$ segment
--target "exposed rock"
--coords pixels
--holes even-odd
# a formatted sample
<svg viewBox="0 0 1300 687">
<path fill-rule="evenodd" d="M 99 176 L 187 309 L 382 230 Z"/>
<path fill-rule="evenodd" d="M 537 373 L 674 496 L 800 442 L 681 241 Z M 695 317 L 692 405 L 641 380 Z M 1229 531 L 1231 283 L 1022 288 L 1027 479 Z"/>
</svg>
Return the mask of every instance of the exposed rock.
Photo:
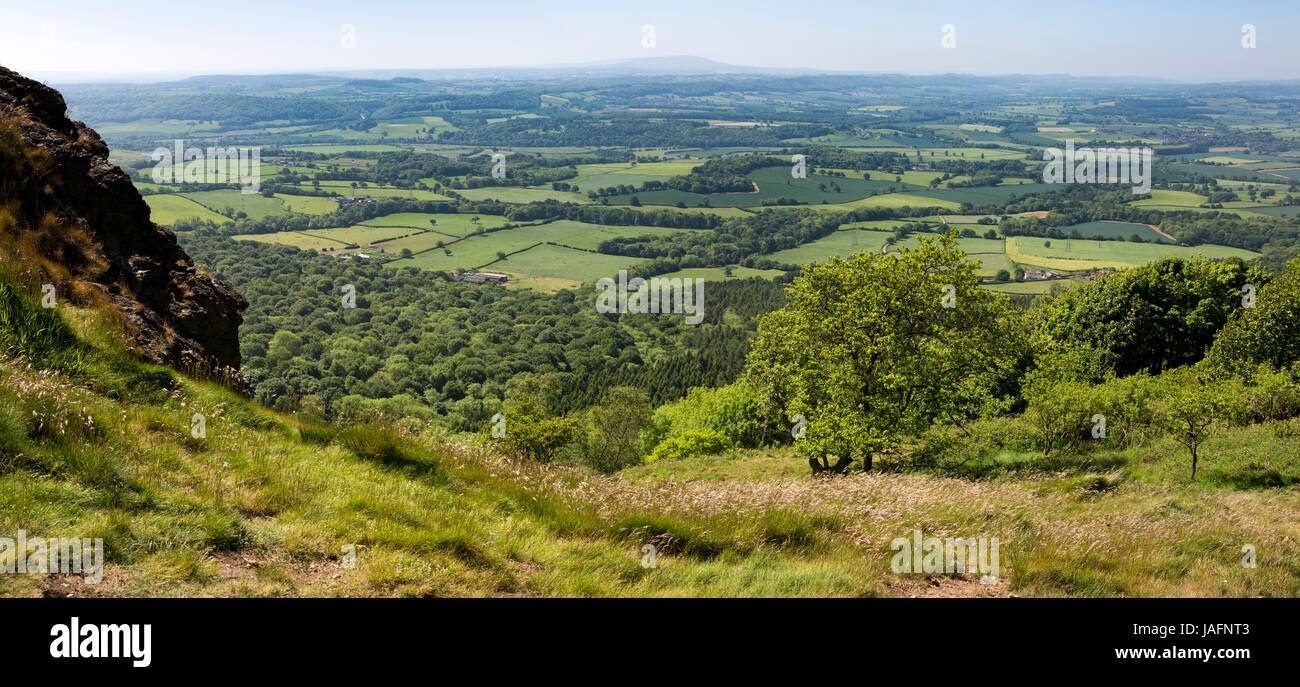
<svg viewBox="0 0 1300 687">
<path fill-rule="evenodd" d="M 65 101 L 57 91 L 0 66 L 0 228 L 7 227 L 15 245 L 39 253 L 50 276 L 67 284 L 59 293 L 85 291 L 89 284 L 122 312 L 142 358 L 182 369 L 204 372 L 240 366 L 238 331 L 247 301 L 229 286 L 197 270 L 171 231 L 150 221 L 150 210 L 125 172 L 108 161 L 108 148 L 93 129 L 67 119 Z M 36 256 L 21 254 L 23 260 L 39 260 Z"/>
</svg>

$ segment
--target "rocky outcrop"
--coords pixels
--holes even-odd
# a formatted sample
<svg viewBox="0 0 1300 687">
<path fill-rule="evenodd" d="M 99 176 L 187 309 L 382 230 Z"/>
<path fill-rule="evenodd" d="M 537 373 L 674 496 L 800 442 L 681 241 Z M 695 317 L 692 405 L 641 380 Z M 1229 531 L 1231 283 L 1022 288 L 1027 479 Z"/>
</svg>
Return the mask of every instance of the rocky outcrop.
<svg viewBox="0 0 1300 687">
<path fill-rule="evenodd" d="M 39 266 L 49 277 L 69 284 L 60 293 L 99 293 L 122 313 L 142 358 L 189 371 L 210 372 L 240 367 L 238 331 L 247 302 L 229 286 L 196 269 L 172 232 L 150 221 L 150 210 L 125 172 L 108 161 L 108 148 L 95 131 L 67 118 L 65 101 L 57 91 L 0 66 L 0 227 L 21 259 Z"/>
</svg>

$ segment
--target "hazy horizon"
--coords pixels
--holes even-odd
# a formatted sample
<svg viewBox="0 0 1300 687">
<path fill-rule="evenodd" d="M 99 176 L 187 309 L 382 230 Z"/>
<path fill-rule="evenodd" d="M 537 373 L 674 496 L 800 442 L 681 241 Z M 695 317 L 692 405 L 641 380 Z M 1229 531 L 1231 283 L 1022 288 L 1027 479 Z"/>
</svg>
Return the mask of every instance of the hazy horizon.
<svg viewBox="0 0 1300 687">
<path fill-rule="evenodd" d="M 1300 10 L 1286 0 L 1264 0 L 1231 4 L 1161 0 L 1144 5 L 1105 0 L 1086 6 L 1046 6 L 1022 0 L 997 0 L 980 4 L 939 2 L 913 6 L 837 1 L 806 5 L 726 0 L 706 6 L 674 0 L 643 9 L 604 6 L 591 0 L 543 5 L 506 0 L 490 4 L 420 3 L 381 0 L 361 6 L 334 0 L 269 5 L 237 0 L 213 8 L 180 8 L 154 0 L 123 2 L 108 6 L 77 0 L 53 8 L 9 3 L 0 26 L 0 65 L 66 83 L 81 77 L 131 81 L 213 74 L 343 73 L 386 70 L 524 69 L 610 62 L 646 57 L 693 56 L 737 66 L 817 72 L 1002 75 L 1009 74 L 1149 78 L 1188 82 L 1281 80 L 1300 77 L 1300 45 L 1286 38 L 1300 31 Z M 1243 48 L 1243 25 L 1254 26 L 1255 48 Z"/>
</svg>

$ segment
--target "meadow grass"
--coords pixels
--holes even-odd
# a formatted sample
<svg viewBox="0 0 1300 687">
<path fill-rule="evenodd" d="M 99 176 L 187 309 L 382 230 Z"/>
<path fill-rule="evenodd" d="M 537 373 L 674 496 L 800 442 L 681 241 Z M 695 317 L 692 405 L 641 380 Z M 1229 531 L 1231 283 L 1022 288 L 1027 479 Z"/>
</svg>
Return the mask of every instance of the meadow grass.
<svg viewBox="0 0 1300 687">
<path fill-rule="evenodd" d="M 1161 596 L 1294 596 L 1300 593 L 1299 463 L 1291 450 L 1300 422 L 1230 428 L 1206 445 L 1203 477 L 1188 484 L 1186 456 L 1171 440 L 1156 437 L 1144 448 L 1100 448 L 1082 455 L 1043 457 L 1010 441 L 971 447 L 979 456 L 964 473 L 939 474 L 887 470 L 814 480 L 787 447 L 736 451 L 598 475 L 579 467 L 526 462 L 502 454 L 489 439 L 360 420 L 339 427 L 258 408 L 225 387 L 128 359 L 104 318 L 69 308 L 41 309 L 34 296 L 0 275 L 0 332 L 6 352 L 0 362 L 0 533 L 103 538 L 107 561 L 104 581 L 94 586 L 69 575 L 0 575 L 0 596 L 179 596 L 891 596 L 956 590 L 974 595 Z M 1000 544 L 1000 581 L 986 587 L 960 575 L 899 575 L 890 571 L 891 541 L 917 529 L 936 537 L 998 537 Z M 1258 568 L 1239 564 L 1245 543 L 1257 547 Z M 642 566 L 644 545 L 656 546 L 655 566 Z M 207 418 L 202 437 L 192 431 L 196 413 Z"/>
</svg>

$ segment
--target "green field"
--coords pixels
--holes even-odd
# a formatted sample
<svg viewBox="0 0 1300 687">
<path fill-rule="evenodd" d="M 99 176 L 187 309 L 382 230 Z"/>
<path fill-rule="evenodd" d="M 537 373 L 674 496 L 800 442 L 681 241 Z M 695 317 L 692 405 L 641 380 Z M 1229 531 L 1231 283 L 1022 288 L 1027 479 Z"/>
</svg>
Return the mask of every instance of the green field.
<svg viewBox="0 0 1300 687">
<path fill-rule="evenodd" d="M 641 259 L 599 254 L 564 247 L 543 244 L 510 256 L 506 259 L 493 262 L 485 269 L 519 276 L 520 285 L 546 289 L 546 284 L 553 284 L 556 279 L 576 284 L 594 282 L 603 277 L 616 278 L 619 270 L 626 269 L 645 261 Z"/>
<path fill-rule="evenodd" d="M 1062 229 L 1067 235 L 1077 231 L 1085 240 L 1098 236 L 1108 239 L 1126 240 L 1135 234 L 1149 242 L 1173 243 L 1172 241 L 1149 226 L 1142 224 L 1127 222 L 1105 221 L 1094 221 L 1063 227 Z"/>
<path fill-rule="evenodd" d="M 183 196 L 167 194 L 144 195 L 144 199 L 151 209 L 151 218 L 153 222 L 165 226 L 170 225 L 181 219 L 196 217 L 202 220 L 209 220 L 219 224 L 230 219 L 214 212 Z"/>
<path fill-rule="evenodd" d="M 281 200 L 285 208 L 291 212 L 310 214 L 327 214 L 336 210 L 339 206 L 332 198 L 309 196 L 300 196 L 284 194 L 275 194 L 275 198 Z"/>
<path fill-rule="evenodd" d="M 1241 257 L 1248 260 L 1259 256 L 1256 252 L 1216 245 L 1186 247 L 1163 244 L 1081 240 L 1047 239 L 1020 236 L 1007 238 L 1007 256 L 1017 262 L 1051 269 L 1070 270 L 1084 270 L 1105 267 L 1120 268 L 1142 264 L 1168 256 L 1190 258 L 1200 255 L 1209 258 Z"/>
<path fill-rule="evenodd" d="M 363 225 L 356 225 L 349 227 L 313 230 L 306 230 L 300 233 L 310 236 L 329 239 L 346 244 L 351 244 L 363 247 L 376 243 L 392 240 L 424 231 L 414 229 L 395 227 L 378 227 Z"/>
<path fill-rule="evenodd" d="M 323 191 L 331 191 L 340 196 L 357 197 L 390 198 L 410 198 L 419 200 L 448 201 L 452 198 L 428 190 L 409 188 L 383 187 L 371 184 L 353 189 L 348 182 L 321 182 L 318 187 Z M 297 183 L 297 187 L 309 190 L 313 188 L 312 183 Z"/>
<path fill-rule="evenodd" d="M 983 288 L 997 292 L 1011 294 L 1031 294 L 1038 295 L 1050 293 L 1054 287 L 1064 288 L 1079 280 L 1057 279 L 1055 280 L 1032 280 L 1021 282 L 1013 282 L 990 284 L 983 285 Z"/>
<path fill-rule="evenodd" d="M 437 248 L 440 242 L 445 246 L 460 240 L 460 238 L 432 231 L 423 231 L 389 241 L 385 241 L 373 247 L 386 255 L 393 256 L 399 255 L 403 249 L 409 249 L 414 253 Z"/>
<path fill-rule="evenodd" d="M 512 253 L 539 243 L 553 243 L 562 246 L 594 251 L 601 241 L 620 236 L 667 235 L 697 230 L 634 226 L 604 226 L 568 220 L 560 220 L 550 223 L 498 230 L 482 235 L 473 235 L 447 246 L 452 255 L 447 255 L 446 251 L 437 249 L 411 257 L 410 262 L 402 260 L 395 262 L 395 266 L 415 266 L 429 269 L 446 270 L 477 267 L 497 259 L 497 252 Z M 635 259 L 613 256 L 604 257 L 617 257 L 617 262 L 625 266 L 634 263 Z M 539 276 L 553 276 L 568 278 L 561 274 L 533 272 Z M 384 245 L 388 253 L 394 252 L 391 245 Z M 428 244 L 429 237 L 415 243 Z"/>
<path fill-rule="evenodd" d="M 913 193 L 889 193 L 891 194 L 878 195 L 860 200 L 838 204 L 813 206 L 813 209 L 836 211 L 865 207 L 899 208 L 904 207 L 922 208 L 927 207 L 955 210 L 960 209 L 960 204 L 953 201 L 927 197 Z"/>
<path fill-rule="evenodd" d="M 770 254 L 769 257 L 783 264 L 803 265 L 826 260 L 837 255 L 844 257 L 863 251 L 879 252 L 893 233 L 888 231 L 865 229 L 841 229 L 825 237 L 795 247 Z"/>
<path fill-rule="evenodd" d="M 1006 184 L 999 186 L 950 189 L 921 190 L 913 192 L 919 196 L 948 201 L 958 204 L 969 203 L 976 205 L 993 203 L 1000 204 L 1006 201 L 1013 195 L 1019 197 L 1032 193 L 1044 193 L 1063 189 L 1062 185 L 1039 183 L 1026 183 L 1024 184 Z"/>
<path fill-rule="evenodd" d="M 1207 197 L 1191 192 L 1160 189 L 1152 189 L 1150 192 L 1151 198 L 1134 201 L 1130 204 L 1138 207 L 1167 206 L 1178 206 L 1197 207 L 1208 201 Z"/>
<path fill-rule="evenodd" d="M 295 150 L 326 154 L 344 154 L 351 151 L 364 152 L 394 152 L 406 149 L 399 146 L 380 144 L 304 144 L 284 146 L 289 150 Z"/>
<path fill-rule="evenodd" d="M 181 195 L 219 213 L 229 215 L 242 211 L 251 219 L 262 219 L 275 215 L 287 214 L 288 210 L 280 199 L 264 197 L 258 193 L 246 194 L 237 189 L 223 189 L 207 191 L 188 192 Z"/>
<path fill-rule="evenodd" d="M 533 235 L 544 241 L 581 249 L 596 250 L 601 241 L 617 237 L 631 237 L 649 235 L 667 236 L 699 230 L 640 226 L 614 226 L 598 225 L 568 220 L 557 220 L 530 230 Z"/>
<path fill-rule="evenodd" d="M 322 251 L 327 250 L 338 250 L 346 248 L 346 243 L 318 236 L 314 236 L 298 232 L 277 232 L 279 233 L 236 235 L 231 238 L 238 241 L 253 241 L 273 244 L 294 246 L 306 250 Z"/>
<path fill-rule="evenodd" d="M 403 227 L 436 231 L 440 233 L 455 236 L 463 236 L 473 233 L 480 228 L 487 229 L 503 226 L 510 222 L 507 218 L 497 215 L 479 215 L 467 213 L 395 213 L 362 221 L 361 224 L 369 226 Z M 436 225 L 429 224 L 431 219 L 436 221 Z"/>
<path fill-rule="evenodd" d="M 585 203 L 591 202 L 586 196 L 580 194 L 539 188 L 503 187 L 487 187 L 472 189 L 455 189 L 456 193 L 472 201 L 489 200 L 489 199 L 507 203 L 525 203 L 555 200 L 562 202 Z"/>
<path fill-rule="evenodd" d="M 689 268 L 663 274 L 658 276 L 662 278 L 691 278 L 704 279 L 708 281 L 721 281 L 733 279 L 758 278 L 774 278 L 786 274 L 780 270 L 762 270 L 740 266 L 731 266 L 731 275 L 727 276 L 723 267 Z"/>
<path fill-rule="evenodd" d="M 690 214 L 710 214 L 725 218 L 740 217 L 752 214 L 751 212 L 740 208 L 730 207 L 719 207 L 699 208 L 695 207 L 679 208 L 674 206 L 652 205 L 647 204 L 638 207 L 630 206 L 625 207 L 636 211 L 645 212 L 665 210 Z"/>
</svg>

